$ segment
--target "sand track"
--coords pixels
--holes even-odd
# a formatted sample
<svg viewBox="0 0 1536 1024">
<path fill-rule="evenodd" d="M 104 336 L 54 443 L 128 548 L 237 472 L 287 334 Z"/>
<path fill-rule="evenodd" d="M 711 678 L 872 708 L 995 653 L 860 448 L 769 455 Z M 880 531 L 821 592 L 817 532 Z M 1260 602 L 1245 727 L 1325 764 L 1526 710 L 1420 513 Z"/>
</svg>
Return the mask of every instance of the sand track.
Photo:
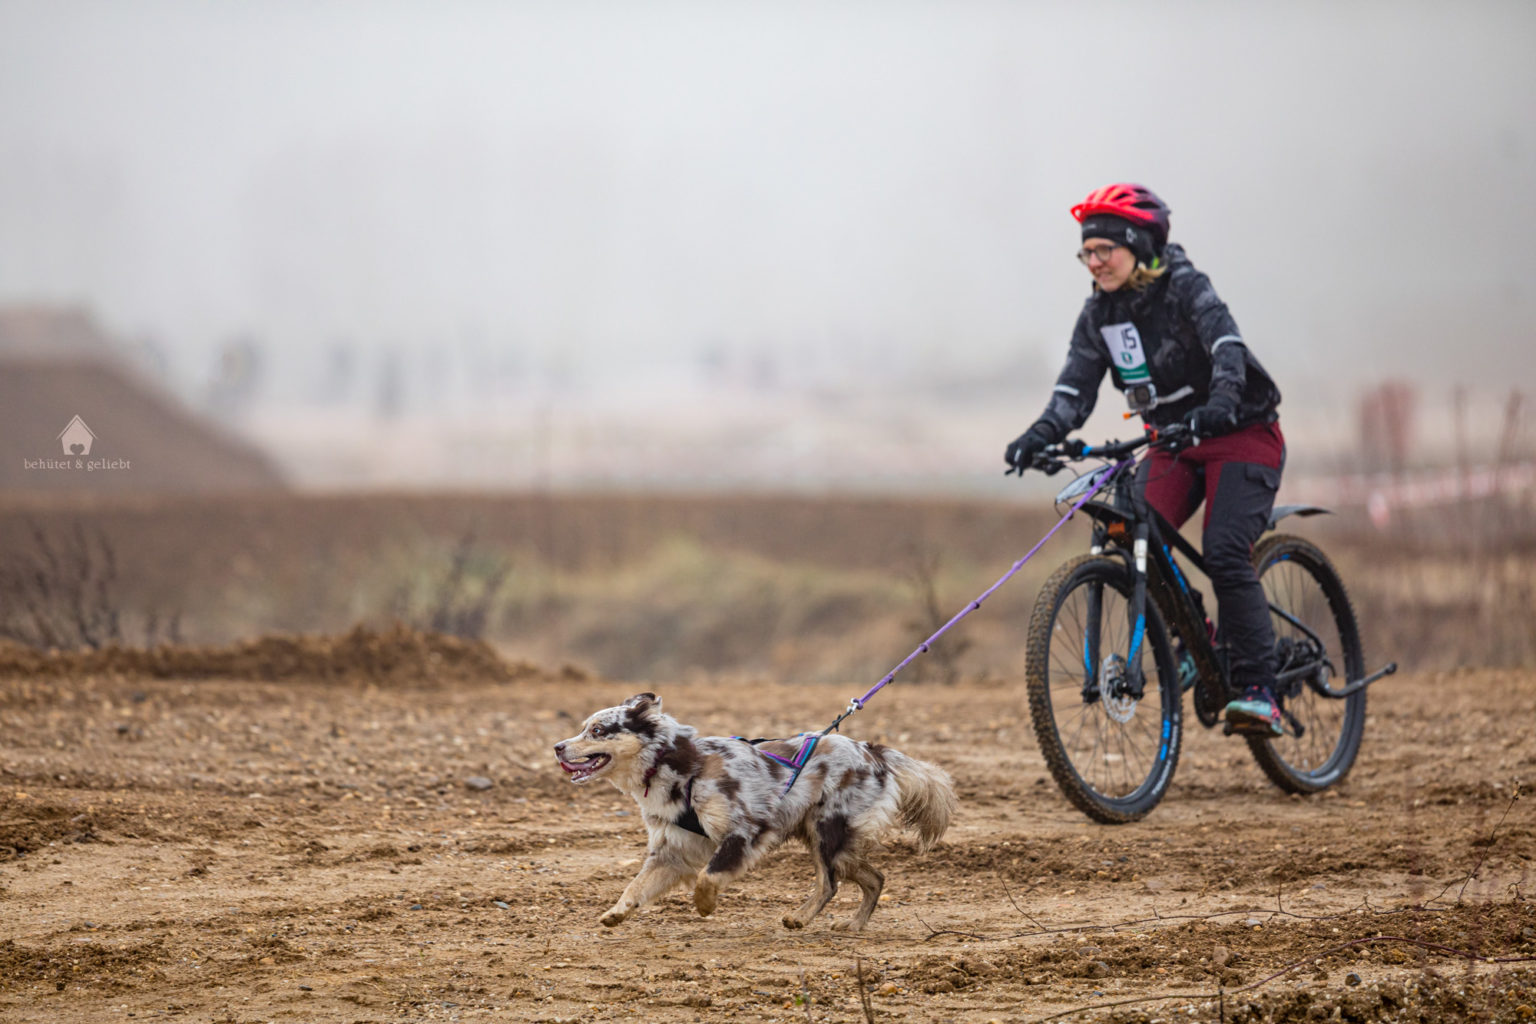
<svg viewBox="0 0 1536 1024">
<path fill-rule="evenodd" d="M 1047 778 L 1017 692 L 1005 684 L 891 687 L 848 725 L 849 735 L 896 744 L 953 772 L 962 810 L 946 841 L 927 855 L 897 837 L 880 858 L 887 894 L 865 934 L 848 937 L 827 927 L 857 903 L 847 891 L 806 932 L 786 932 L 777 921 L 812 885 L 805 852 L 789 847 L 722 897 L 715 917 L 700 920 L 680 892 L 612 931 L 596 921 L 633 873 L 645 839 L 632 808 L 609 786 L 571 787 L 555 769 L 548 749 L 590 711 L 645 687 L 661 693 L 669 710 L 708 733 L 786 734 L 822 724 L 862 687 L 744 685 L 730 682 L 630 685 L 575 679 L 414 687 L 363 682 L 168 681 L 100 676 L 0 682 L 0 1020 L 87 1021 L 151 1017 L 217 1021 L 862 1020 L 855 970 L 861 960 L 877 1020 L 1029 1020 L 1085 1003 L 1240 987 L 1335 945 L 1385 934 L 1502 957 L 1536 957 L 1536 907 L 1531 903 L 1536 799 L 1510 801 L 1515 781 L 1536 782 L 1536 675 L 1479 671 L 1399 676 L 1375 688 L 1362 759 L 1341 790 L 1306 800 L 1269 787 L 1241 744 L 1192 727 L 1172 791 L 1146 822 L 1115 828 L 1092 825 L 1071 809 Z M 1476 968 L 1422 945 L 1376 942 L 1340 951 L 1226 1005 L 1229 1019 L 1426 1019 L 1517 1019 L 1532 1002 L 1530 963 Z M 1104 1011 L 1105 1020 L 1218 1019 L 1215 1006 L 1186 999 Z M 476 774 L 496 781 L 483 793 L 463 784 Z M 1432 900 L 1432 910 L 1374 914 Z"/>
</svg>

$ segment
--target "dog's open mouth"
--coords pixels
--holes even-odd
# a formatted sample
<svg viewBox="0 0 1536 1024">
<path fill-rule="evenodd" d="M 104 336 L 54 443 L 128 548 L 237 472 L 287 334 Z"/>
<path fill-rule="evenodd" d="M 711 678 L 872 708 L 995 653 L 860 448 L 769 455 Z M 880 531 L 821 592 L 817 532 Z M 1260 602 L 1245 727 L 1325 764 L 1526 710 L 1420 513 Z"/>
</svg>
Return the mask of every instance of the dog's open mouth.
<svg viewBox="0 0 1536 1024">
<path fill-rule="evenodd" d="M 591 777 L 609 763 L 611 756 L 607 754 L 599 753 L 574 761 L 560 760 L 560 764 L 573 782 L 582 782 Z"/>
</svg>

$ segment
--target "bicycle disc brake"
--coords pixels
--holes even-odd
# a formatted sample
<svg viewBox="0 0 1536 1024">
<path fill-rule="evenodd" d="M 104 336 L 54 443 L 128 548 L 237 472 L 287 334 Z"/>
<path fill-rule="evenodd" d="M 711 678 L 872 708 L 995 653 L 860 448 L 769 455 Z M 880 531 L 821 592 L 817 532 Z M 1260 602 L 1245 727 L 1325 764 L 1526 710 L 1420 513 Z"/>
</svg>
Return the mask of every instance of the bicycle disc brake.
<svg viewBox="0 0 1536 1024">
<path fill-rule="evenodd" d="M 1138 697 L 1132 690 L 1128 676 L 1128 667 L 1124 658 L 1116 652 L 1105 657 L 1102 667 L 1103 688 L 1102 699 L 1106 714 L 1113 720 L 1122 724 L 1129 722 L 1133 716 L 1138 702 Z"/>
</svg>

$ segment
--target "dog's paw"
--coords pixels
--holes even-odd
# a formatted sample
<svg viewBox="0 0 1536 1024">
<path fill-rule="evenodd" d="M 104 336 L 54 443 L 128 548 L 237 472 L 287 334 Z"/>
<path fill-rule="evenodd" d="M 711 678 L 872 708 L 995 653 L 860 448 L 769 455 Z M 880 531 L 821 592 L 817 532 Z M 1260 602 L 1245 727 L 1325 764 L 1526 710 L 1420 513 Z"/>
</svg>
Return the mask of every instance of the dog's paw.
<svg viewBox="0 0 1536 1024">
<path fill-rule="evenodd" d="M 798 917 L 793 915 L 786 915 L 782 920 L 783 926 L 788 929 L 795 930 L 803 929 L 806 923 Z"/>
<path fill-rule="evenodd" d="M 614 927 L 622 923 L 628 918 L 630 912 L 624 911 L 617 907 L 611 909 L 600 918 L 600 923 L 606 927 Z"/>
<path fill-rule="evenodd" d="M 718 892 L 718 888 L 714 882 L 701 878 L 696 884 L 694 892 L 694 901 L 697 912 L 702 917 L 707 917 L 716 910 Z"/>
</svg>

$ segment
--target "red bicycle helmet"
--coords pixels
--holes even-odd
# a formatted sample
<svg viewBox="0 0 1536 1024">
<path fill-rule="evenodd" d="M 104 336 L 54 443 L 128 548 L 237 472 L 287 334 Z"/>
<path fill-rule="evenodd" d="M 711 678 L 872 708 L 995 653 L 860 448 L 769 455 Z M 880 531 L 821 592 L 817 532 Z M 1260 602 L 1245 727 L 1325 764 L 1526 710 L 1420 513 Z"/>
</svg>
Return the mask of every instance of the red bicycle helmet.
<svg viewBox="0 0 1536 1024">
<path fill-rule="evenodd" d="M 1167 239 L 1171 210 L 1156 194 L 1142 185 L 1131 183 L 1115 183 L 1100 188 L 1090 193 L 1083 202 L 1072 207 L 1070 213 L 1080 224 L 1086 217 L 1099 213 L 1111 214 L 1151 229 L 1160 249 Z"/>
</svg>

